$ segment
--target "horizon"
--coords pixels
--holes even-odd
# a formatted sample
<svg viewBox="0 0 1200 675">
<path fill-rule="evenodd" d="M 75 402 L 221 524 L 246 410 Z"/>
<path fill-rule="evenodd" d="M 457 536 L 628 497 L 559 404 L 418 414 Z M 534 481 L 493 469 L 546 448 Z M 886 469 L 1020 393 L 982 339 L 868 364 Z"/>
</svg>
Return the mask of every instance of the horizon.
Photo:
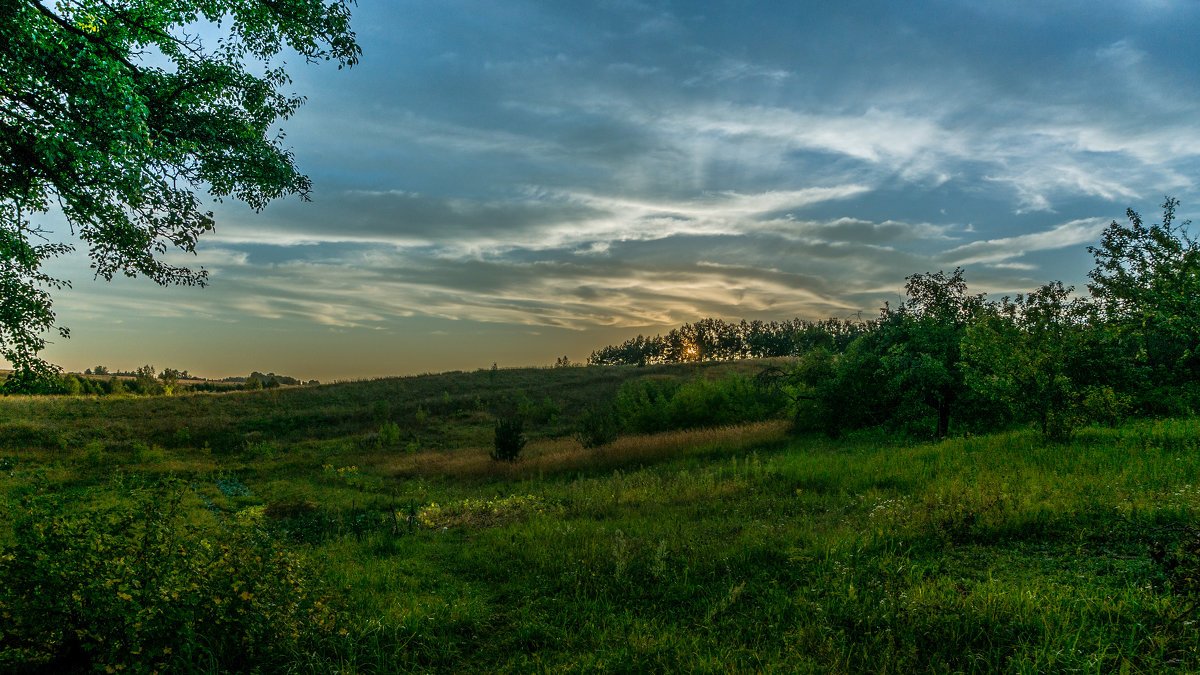
<svg viewBox="0 0 1200 675">
<path fill-rule="evenodd" d="M 720 3 L 614 2 L 568 7 L 535 3 L 363 3 L 352 15 L 363 59 L 349 70 L 297 63 L 288 70 L 307 104 L 282 125 L 301 171 L 314 180 L 313 201 L 277 200 L 260 213 L 233 202 L 213 204 L 217 229 L 200 240 L 197 257 L 169 254 L 168 261 L 208 268 L 208 288 L 158 287 L 144 278 L 93 282 L 84 253 L 50 262 L 46 270 L 75 284 L 54 296 L 59 324 L 71 328 L 72 339 L 52 338 L 43 356 L 66 369 L 172 367 L 216 379 L 262 371 L 327 382 L 487 368 L 547 365 L 562 355 L 582 362 L 592 350 L 704 318 L 777 320 L 873 317 L 884 302 L 900 298 L 906 275 L 964 267 L 972 290 L 998 297 L 1059 280 L 1083 293 L 1100 231 L 1131 208 L 1157 223 L 1164 194 L 1181 199 L 1180 222 L 1200 214 L 1200 194 L 1193 179 L 1200 167 L 1200 51 L 1185 29 L 1200 23 L 1200 5 L 1167 0 L 1084 3 L 1063 1 L 1044 3 L 936 2 L 919 11 L 893 4 L 730 7 Z M 60 235 L 67 227 L 53 216 L 42 220 Z"/>
</svg>

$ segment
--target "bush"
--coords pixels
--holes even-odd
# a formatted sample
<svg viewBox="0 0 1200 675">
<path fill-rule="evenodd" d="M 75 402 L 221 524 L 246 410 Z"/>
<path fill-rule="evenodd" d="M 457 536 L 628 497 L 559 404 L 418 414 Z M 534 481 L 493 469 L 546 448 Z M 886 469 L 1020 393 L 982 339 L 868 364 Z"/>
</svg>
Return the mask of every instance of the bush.
<svg viewBox="0 0 1200 675">
<path fill-rule="evenodd" d="M 535 403 L 522 393 L 517 408 L 517 415 L 523 419 L 527 419 L 536 424 L 554 424 L 561 413 L 561 408 L 550 399 L 547 395 L 540 404 Z"/>
<path fill-rule="evenodd" d="M 398 445 L 400 441 L 401 432 L 398 424 L 394 422 L 386 422 L 381 425 L 378 436 L 378 443 L 381 448 L 392 447 Z"/>
<path fill-rule="evenodd" d="M 177 671 L 199 666 L 201 670 L 239 671 L 262 663 L 283 670 L 288 662 L 311 649 L 334 630 L 334 618 L 314 585 L 306 564 L 294 554 L 255 535 L 250 528 L 233 526 L 208 536 L 184 520 L 179 491 L 170 485 L 134 492 L 132 506 L 92 510 L 73 507 L 56 496 L 35 495 L 24 498 L 17 513 L 12 544 L 0 552 L 0 672 L 84 671 L 141 673 Z"/>
<path fill-rule="evenodd" d="M 592 448 L 601 446 L 615 441 L 618 435 L 619 424 L 615 413 L 611 407 L 593 407 L 585 410 L 580 417 L 575 427 L 573 436 L 585 448 Z"/>
<path fill-rule="evenodd" d="M 617 394 L 616 411 L 621 427 L 632 433 L 647 433 L 703 427 L 713 427 L 761 421 L 780 415 L 785 409 L 789 401 L 787 395 L 778 389 L 759 386 L 752 378 L 734 374 L 719 380 L 707 380 L 700 377 L 681 384 L 675 381 L 647 379 L 626 383 Z"/>
<path fill-rule="evenodd" d="M 526 443 L 526 439 L 523 432 L 523 421 L 518 418 L 508 418 L 497 421 L 495 426 L 494 449 L 490 456 L 494 461 L 516 461 Z"/>
</svg>

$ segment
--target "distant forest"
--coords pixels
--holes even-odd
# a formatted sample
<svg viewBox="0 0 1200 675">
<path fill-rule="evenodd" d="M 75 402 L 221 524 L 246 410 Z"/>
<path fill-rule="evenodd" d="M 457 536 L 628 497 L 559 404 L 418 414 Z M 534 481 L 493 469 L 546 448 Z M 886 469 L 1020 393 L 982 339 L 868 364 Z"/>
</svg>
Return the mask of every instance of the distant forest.
<svg viewBox="0 0 1200 675">
<path fill-rule="evenodd" d="M 820 321 L 811 321 L 798 318 L 786 321 L 742 321 L 735 323 L 715 318 L 707 318 L 672 330 L 665 335 L 638 336 L 618 345 L 608 346 L 592 352 L 587 361 L 587 365 L 646 365 L 650 364 L 795 356 L 799 356 L 821 347 L 839 353 L 856 339 L 875 328 L 876 321 L 854 321 L 832 318 Z"/>
</svg>

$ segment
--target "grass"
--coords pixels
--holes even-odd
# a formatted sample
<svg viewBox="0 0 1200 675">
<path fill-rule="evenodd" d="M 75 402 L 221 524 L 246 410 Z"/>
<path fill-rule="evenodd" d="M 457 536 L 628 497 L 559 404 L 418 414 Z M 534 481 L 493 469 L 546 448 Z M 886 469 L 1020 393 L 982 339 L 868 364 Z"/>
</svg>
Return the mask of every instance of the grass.
<svg viewBox="0 0 1200 675">
<path fill-rule="evenodd" d="M 314 563 L 345 630 L 286 662 L 257 665 L 295 672 L 1155 672 L 1200 670 L 1196 577 L 1200 563 L 1191 546 L 1200 498 L 1200 419 L 1141 421 L 1114 428 L 1085 428 L 1068 444 L 1045 443 L 1033 430 L 912 444 L 868 433 L 840 439 L 788 436 L 780 422 L 624 438 L 588 451 L 567 437 L 563 420 L 536 429 L 519 463 L 488 461 L 490 417 L 509 394 L 556 401 L 568 419 L 599 386 L 611 391 L 643 369 L 586 369 L 463 374 L 297 390 L 173 399 L 84 400 L 14 399 L 0 401 L 0 420 L 26 435 L 0 449 L 0 500 L 10 503 L 29 491 L 54 490 L 82 509 L 124 501 L 130 483 L 173 475 L 185 485 L 192 523 L 255 527 Z M 390 391 L 388 412 L 405 434 L 421 436 L 421 448 L 381 447 L 369 435 L 379 428 L 370 401 Z M 262 430 L 240 418 L 286 420 L 276 405 L 303 421 Z M 217 433 L 241 434 L 227 449 L 196 441 Z M 185 421 L 193 440 L 175 443 L 169 429 Z M 12 541 L 11 520 L 0 515 L 0 541 Z M 418 406 L 431 413 L 420 423 L 400 413 Z M 654 375 L 692 375 L 664 367 Z M 354 400 L 359 413 L 337 412 Z"/>
</svg>

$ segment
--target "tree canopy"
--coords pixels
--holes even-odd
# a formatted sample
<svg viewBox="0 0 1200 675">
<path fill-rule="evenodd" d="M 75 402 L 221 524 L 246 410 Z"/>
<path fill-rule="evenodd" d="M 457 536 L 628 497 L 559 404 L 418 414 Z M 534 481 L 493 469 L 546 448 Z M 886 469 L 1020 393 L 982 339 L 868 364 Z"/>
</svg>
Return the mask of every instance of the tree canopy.
<svg viewBox="0 0 1200 675">
<path fill-rule="evenodd" d="M 38 356 L 45 345 L 44 333 L 56 326 L 50 292 L 70 285 L 44 272 L 44 262 L 73 250 L 70 240 L 35 221 L 57 207 L 89 254 L 96 277 L 111 280 L 115 275 L 144 276 L 159 284 L 205 284 L 206 271 L 169 264 L 162 256 L 172 249 L 194 254 L 198 238 L 213 228 L 213 213 L 205 210 L 197 193 L 236 198 L 259 210 L 270 200 L 293 193 L 307 199 L 311 181 L 298 171 L 275 123 L 295 113 L 304 98 L 284 91 L 290 82 L 280 56 L 293 51 L 309 62 L 333 60 L 340 67 L 356 64 L 360 51 L 349 25 L 351 0 L 60 0 L 52 4 L 38 0 L 9 0 L 0 4 L 0 169 L 0 353 L 15 369 L 7 388 L 28 388 L 54 370 Z M 218 31 L 221 38 L 200 40 Z"/>
</svg>

